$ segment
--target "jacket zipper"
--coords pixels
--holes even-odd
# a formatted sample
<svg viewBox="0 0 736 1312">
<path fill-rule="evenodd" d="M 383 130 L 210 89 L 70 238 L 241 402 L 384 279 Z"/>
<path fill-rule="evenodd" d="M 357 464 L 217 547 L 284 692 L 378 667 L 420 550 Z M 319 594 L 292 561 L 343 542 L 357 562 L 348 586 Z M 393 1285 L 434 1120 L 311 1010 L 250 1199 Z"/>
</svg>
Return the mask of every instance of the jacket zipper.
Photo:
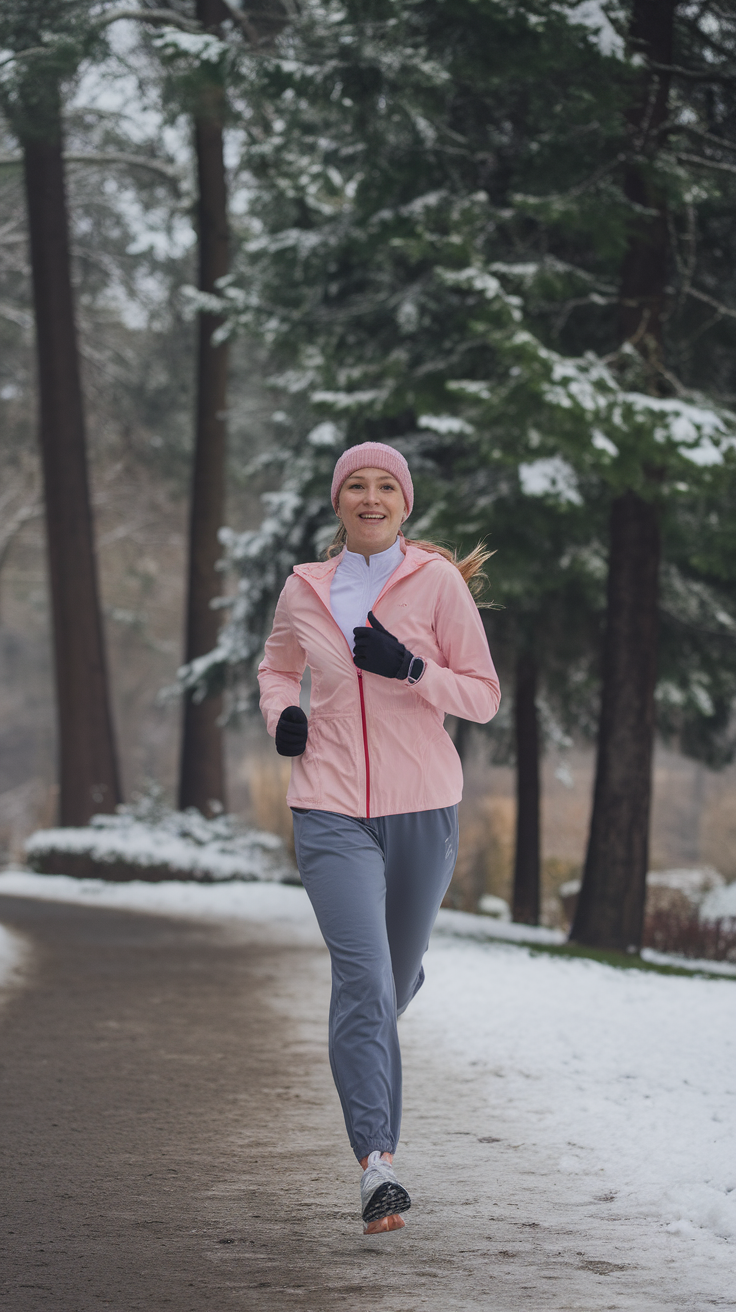
<svg viewBox="0 0 736 1312">
<path fill-rule="evenodd" d="M 365 705 L 362 671 L 358 670 L 358 678 L 360 698 L 361 714 L 365 764 L 366 790 L 366 819 L 370 819 L 370 763 L 367 734 L 367 723 Z"/>
</svg>

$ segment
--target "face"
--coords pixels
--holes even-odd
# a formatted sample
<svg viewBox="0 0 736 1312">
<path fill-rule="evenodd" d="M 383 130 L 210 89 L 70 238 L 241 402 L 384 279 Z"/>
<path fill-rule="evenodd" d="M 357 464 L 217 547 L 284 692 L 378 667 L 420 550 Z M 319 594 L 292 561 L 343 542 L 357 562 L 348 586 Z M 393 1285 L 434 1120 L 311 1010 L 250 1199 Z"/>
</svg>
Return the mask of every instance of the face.
<svg viewBox="0 0 736 1312">
<path fill-rule="evenodd" d="M 396 479 L 385 471 L 375 468 L 365 468 L 359 470 L 344 482 L 339 494 L 338 513 L 347 531 L 347 546 L 350 551 L 368 556 L 388 549 L 395 541 L 400 527 L 407 515 L 406 507 L 402 491 Z"/>
</svg>

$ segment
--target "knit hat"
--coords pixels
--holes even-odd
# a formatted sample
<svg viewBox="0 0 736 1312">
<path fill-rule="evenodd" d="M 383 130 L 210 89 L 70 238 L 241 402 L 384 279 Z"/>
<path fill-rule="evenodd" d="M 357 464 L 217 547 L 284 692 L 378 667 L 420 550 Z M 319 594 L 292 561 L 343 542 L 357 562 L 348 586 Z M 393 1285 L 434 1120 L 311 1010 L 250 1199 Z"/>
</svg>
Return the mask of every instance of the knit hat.
<svg viewBox="0 0 736 1312">
<path fill-rule="evenodd" d="M 379 442 L 365 442 L 345 450 L 336 463 L 332 481 L 331 496 L 333 507 L 337 514 L 339 493 L 344 482 L 359 469 L 369 467 L 381 469 L 392 475 L 400 485 L 409 515 L 412 511 L 414 496 L 413 485 L 408 465 L 403 455 L 393 447 Z"/>
</svg>

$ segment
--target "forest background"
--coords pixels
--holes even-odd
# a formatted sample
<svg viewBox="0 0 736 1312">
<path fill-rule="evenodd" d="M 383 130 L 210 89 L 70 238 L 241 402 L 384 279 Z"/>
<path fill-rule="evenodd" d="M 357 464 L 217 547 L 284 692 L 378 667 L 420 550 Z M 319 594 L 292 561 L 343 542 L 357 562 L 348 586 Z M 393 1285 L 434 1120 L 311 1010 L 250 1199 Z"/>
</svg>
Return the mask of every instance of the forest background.
<svg viewBox="0 0 736 1312">
<path fill-rule="evenodd" d="M 533 919 L 540 872 L 546 918 L 556 916 L 555 888 L 586 868 L 588 938 L 627 945 L 642 905 L 645 867 L 709 864 L 736 878 L 734 498 L 736 286 L 734 276 L 736 22 L 727 4 L 640 0 L 628 4 L 474 0 L 423 3 L 237 5 L 214 0 L 123 8 L 74 0 L 24 0 L 1 11 L 0 296 L 2 467 L 0 542 L 0 822 L 9 859 L 32 828 L 57 819 L 57 759 L 68 782 L 54 708 L 54 662 L 90 619 L 74 599 L 50 601 L 44 552 L 54 487 L 48 464 L 62 409 L 36 345 L 41 227 L 60 207 L 42 200 L 30 254 L 27 218 L 56 150 L 66 178 L 72 275 L 114 732 L 122 786 L 111 782 L 105 806 L 157 780 L 181 805 L 218 803 L 286 836 L 285 773 L 253 707 L 253 671 L 277 593 L 292 564 L 322 551 L 335 527 L 328 504 L 329 473 L 340 448 L 372 436 L 396 443 L 416 470 L 417 509 L 409 531 L 466 548 L 483 536 L 493 550 L 485 621 L 506 694 L 501 715 L 488 730 L 451 725 L 467 774 L 462 850 L 452 901 L 473 910 L 483 892 L 515 898 L 518 919 Z M 186 658 L 184 735 L 179 700 L 160 696 Z M 39 389 L 46 459 L 46 518 L 36 434 Z M 655 728 L 653 839 L 648 863 L 649 785 Z M 76 725 L 73 698 L 56 699 Z M 209 606 L 223 588 L 231 606 Z"/>
</svg>

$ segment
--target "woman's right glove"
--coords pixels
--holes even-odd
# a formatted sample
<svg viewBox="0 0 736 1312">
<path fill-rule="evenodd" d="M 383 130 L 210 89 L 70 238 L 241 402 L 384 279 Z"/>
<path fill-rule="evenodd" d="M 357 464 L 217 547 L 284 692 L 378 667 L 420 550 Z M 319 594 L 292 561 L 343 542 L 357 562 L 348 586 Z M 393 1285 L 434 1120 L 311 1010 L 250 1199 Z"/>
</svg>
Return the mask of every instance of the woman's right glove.
<svg viewBox="0 0 736 1312">
<path fill-rule="evenodd" d="M 292 757 L 301 755 L 306 748 L 308 735 L 308 718 L 302 709 L 298 706 L 288 706 L 282 712 L 276 728 L 275 737 L 275 744 L 278 753 L 283 756 Z"/>
</svg>

